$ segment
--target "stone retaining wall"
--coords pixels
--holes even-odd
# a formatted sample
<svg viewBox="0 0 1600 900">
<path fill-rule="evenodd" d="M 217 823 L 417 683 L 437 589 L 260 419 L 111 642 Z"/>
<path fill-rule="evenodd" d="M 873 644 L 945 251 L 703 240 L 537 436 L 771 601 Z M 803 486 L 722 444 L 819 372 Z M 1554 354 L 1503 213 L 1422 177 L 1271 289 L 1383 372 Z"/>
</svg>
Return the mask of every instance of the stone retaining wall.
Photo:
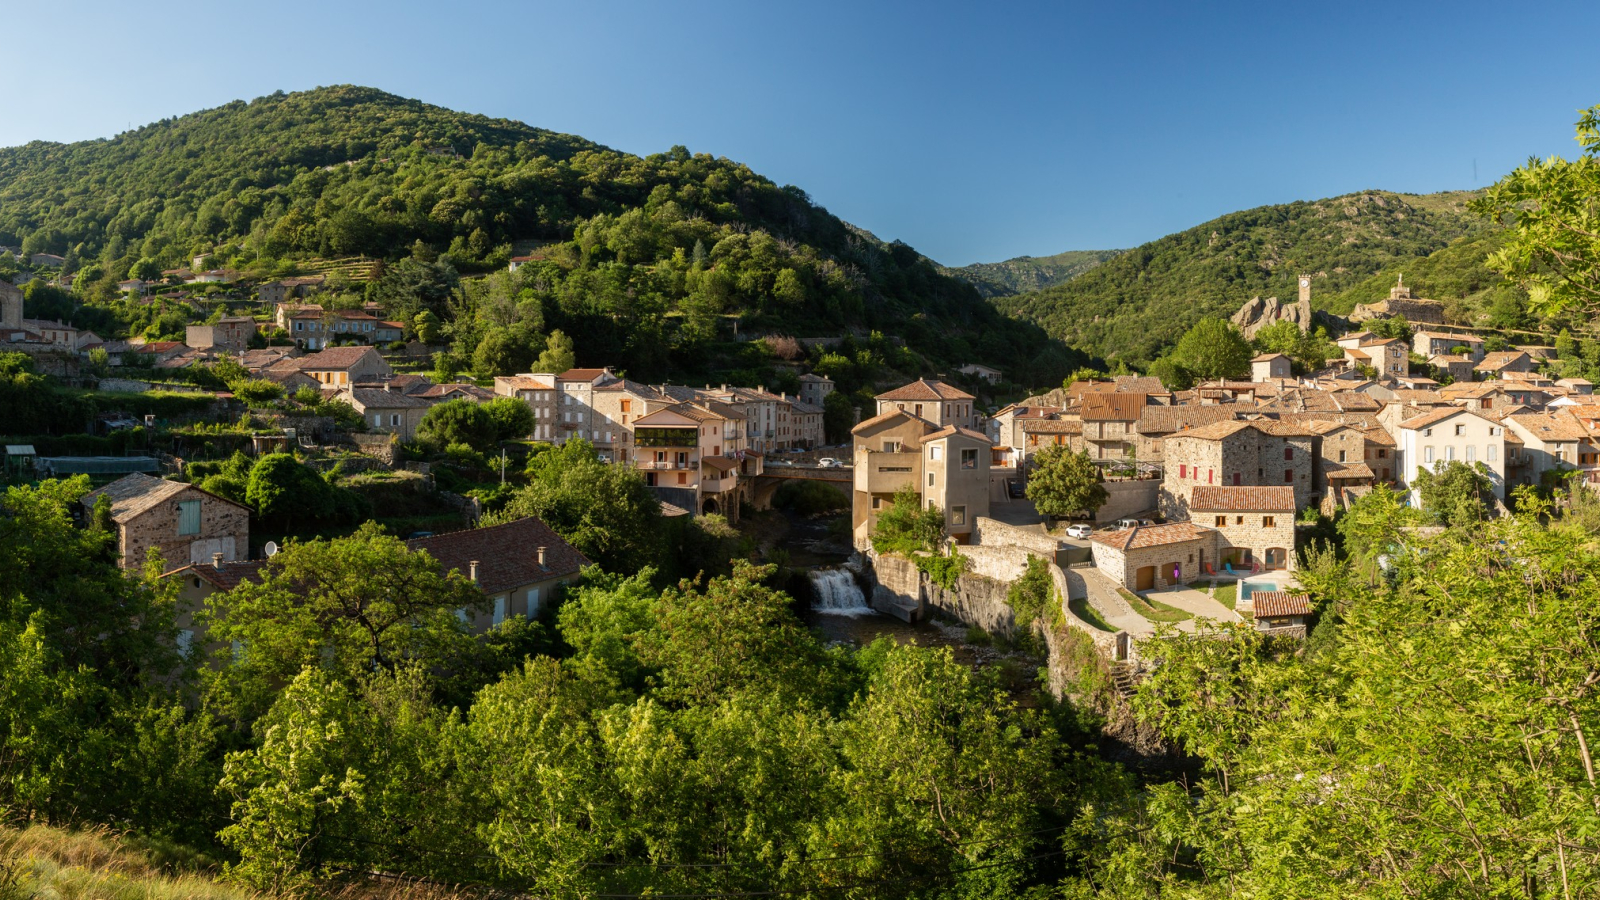
<svg viewBox="0 0 1600 900">
<path fill-rule="evenodd" d="M 1106 502 L 1096 513 L 1095 522 L 1108 522 L 1150 511 L 1158 507 L 1160 481 L 1155 479 L 1104 482 L 1108 497 Z"/>
</svg>

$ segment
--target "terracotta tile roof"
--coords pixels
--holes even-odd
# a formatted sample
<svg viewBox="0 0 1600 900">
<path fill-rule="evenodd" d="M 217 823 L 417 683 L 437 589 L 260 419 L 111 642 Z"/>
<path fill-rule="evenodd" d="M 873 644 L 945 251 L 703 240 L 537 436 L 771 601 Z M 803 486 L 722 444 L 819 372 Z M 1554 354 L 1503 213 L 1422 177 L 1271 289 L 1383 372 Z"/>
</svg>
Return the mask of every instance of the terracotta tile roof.
<svg viewBox="0 0 1600 900">
<path fill-rule="evenodd" d="M 972 395 L 937 380 L 919 379 L 919 380 L 876 396 L 877 400 L 897 401 L 904 400 L 936 401 L 955 400 L 969 400 L 974 399 Z"/>
<path fill-rule="evenodd" d="M 408 540 L 407 547 L 414 551 L 425 551 L 447 570 L 456 570 L 466 577 L 470 572 L 470 562 L 478 561 L 478 583 L 483 593 L 492 594 L 543 581 L 574 576 L 590 561 L 536 517 L 528 517 L 504 524 Z M 538 547 L 545 547 L 545 565 L 538 564 Z"/>
<path fill-rule="evenodd" d="M 1447 398 L 1457 398 L 1480 399 L 1491 394 L 1504 391 L 1501 384 L 1493 382 L 1457 382 L 1440 388 L 1439 393 Z"/>
<path fill-rule="evenodd" d="M 1230 406 L 1211 405 L 1207 406 L 1182 405 L 1178 406 L 1149 405 L 1142 408 L 1136 428 L 1139 433 L 1146 435 L 1168 434 L 1234 419 L 1237 411 Z"/>
<path fill-rule="evenodd" d="M 924 435 L 919 439 L 923 443 L 959 435 L 981 441 L 986 444 L 992 444 L 988 436 L 979 432 L 969 429 L 951 425 L 934 432 Z"/>
<path fill-rule="evenodd" d="M 382 360 L 375 348 L 363 346 L 359 347 L 351 346 L 329 348 L 293 361 L 299 371 L 328 371 L 347 370 L 369 358 Z"/>
<path fill-rule="evenodd" d="M 1193 438 L 1211 441 L 1224 439 L 1246 429 L 1255 429 L 1266 434 L 1289 437 L 1311 437 L 1311 432 L 1296 424 L 1265 419 L 1244 421 L 1223 421 L 1171 435 L 1168 439 Z"/>
<path fill-rule="evenodd" d="M 1126 393 L 1167 396 L 1171 393 L 1157 376 L 1120 375 L 1113 378 L 1117 392 Z"/>
<path fill-rule="evenodd" d="M 1428 413 L 1407 419 L 1399 424 L 1401 429 L 1415 430 L 1427 427 L 1457 415 L 1468 415 L 1482 419 L 1484 417 L 1464 408 L 1451 406 L 1451 407 L 1437 408 Z"/>
<path fill-rule="evenodd" d="M 1367 464 L 1362 462 L 1354 463 L 1325 463 L 1325 469 L 1329 478 L 1343 479 L 1358 478 L 1370 479 L 1375 478 L 1375 474 Z"/>
<path fill-rule="evenodd" d="M 1258 355 L 1252 358 L 1250 362 L 1265 362 L 1280 358 L 1287 358 L 1284 354 L 1275 352 Z"/>
<path fill-rule="evenodd" d="M 592 382 L 610 374 L 603 368 L 573 368 L 559 374 L 556 379 L 565 382 Z"/>
<path fill-rule="evenodd" d="M 1312 611 L 1308 594 L 1293 594 L 1283 591 L 1253 591 L 1249 597 L 1256 618 L 1304 615 L 1310 615 Z"/>
<path fill-rule="evenodd" d="M 1146 395 L 1139 393 L 1119 393 L 1096 393 L 1086 394 L 1083 399 L 1080 414 L 1083 421 L 1137 421 L 1147 401 Z"/>
<path fill-rule="evenodd" d="M 1187 522 L 1179 522 L 1160 525 L 1140 526 L 1113 532 L 1096 534 L 1091 538 L 1093 542 L 1124 551 L 1133 549 L 1182 543 L 1206 537 L 1212 531 Z"/>
<path fill-rule="evenodd" d="M 1521 351 L 1501 351 L 1487 354 L 1474 368 L 1478 371 L 1496 371 L 1517 362 L 1519 358 L 1526 359 L 1528 355 Z"/>
<path fill-rule="evenodd" d="M 1509 416 L 1508 419 L 1529 432 L 1536 438 L 1543 441 L 1572 441 L 1585 439 L 1590 435 L 1574 415 L 1559 411 L 1548 413 L 1526 413 Z"/>
<path fill-rule="evenodd" d="M 260 583 L 262 579 L 260 572 L 267 564 L 267 560 L 251 560 L 247 561 L 226 561 L 219 567 L 206 563 L 190 564 L 163 574 L 161 578 L 180 577 L 197 577 L 209 582 L 217 591 L 230 591 L 246 581 Z"/>
<path fill-rule="evenodd" d="M 556 385 L 552 382 L 540 379 L 528 374 L 520 374 L 509 376 L 496 376 L 496 382 L 510 390 L 554 390 Z"/>
<path fill-rule="evenodd" d="M 931 423 L 905 410 L 892 409 L 876 416 L 861 421 L 852 428 L 852 434 L 862 433 L 866 430 L 888 422 L 901 416 L 920 423 L 931 430 L 935 426 Z"/>
<path fill-rule="evenodd" d="M 192 490 L 228 504 L 245 508 L 241 505 L 204 491 L 192 484 L 167 480 L 140 473 L 132 473 L 84 495 L 81 500 L 86 509 L 92 509 L 98 497 L 104 494 L 112 500 L 112 519 L 120 524 L 130 520 L 182 493 Z"/>
<path fill-rule="evenodd" d="M 1429 358 L 1428 362 L 1432 365 L 1447 367 L 1452 364 L 1471 363 L 1470 357 L 1459 355 L 1437 354 Z"/>
<path fill-rule="evenodd" d="M 1396 401 L 1414 405 L 1440 405 L 1448 402 L 1444 396 L 1438 392 L 1430 390 L 1412 389 L 1396 389 L 1391 392 Z"/>
<path fill-rule="evenodd" d="M 1256 512 L 1293 512 L 1296 507 L 1293 487 L 1285 486 L 1198 486 L 1193 489 L 1190 505 L 1191 510 L 1200 511 Z"/>
<path fill-rule="evenodd" d="M 427 408 L 433 405 L 421 397 L 408 394 L 401 390 L 389 390 L 382 388 L 364 388 L 359 387 L 349 389 L 341 394 L 366 409 L 406 409 Z"/>
</svg>

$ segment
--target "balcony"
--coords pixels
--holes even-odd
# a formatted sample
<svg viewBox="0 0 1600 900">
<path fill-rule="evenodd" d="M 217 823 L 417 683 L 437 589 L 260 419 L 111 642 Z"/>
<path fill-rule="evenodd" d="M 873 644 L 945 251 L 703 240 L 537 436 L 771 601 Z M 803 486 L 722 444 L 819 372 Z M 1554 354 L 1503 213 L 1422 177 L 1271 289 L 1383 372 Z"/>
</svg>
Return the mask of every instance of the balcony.
<svg viewBox="0 0 1600 900">
<path fill-rule="evenodd" d="M 646 460 L 637 462 L 638 470 L 659 471 L 682 470 L 695 470 L 699 467 L 697 462 L 693 460 L 681 462 L 669 460 L 665 461 Z"/>
</svg>

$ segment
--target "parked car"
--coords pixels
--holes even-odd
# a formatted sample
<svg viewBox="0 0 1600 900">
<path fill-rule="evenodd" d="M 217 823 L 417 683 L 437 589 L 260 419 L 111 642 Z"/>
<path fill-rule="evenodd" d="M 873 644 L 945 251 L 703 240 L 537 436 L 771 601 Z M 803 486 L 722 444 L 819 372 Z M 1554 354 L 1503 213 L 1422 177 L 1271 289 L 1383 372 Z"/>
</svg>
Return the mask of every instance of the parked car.
<svg viewBox="0 0 1600 900">
<path fill-rule="evenodd" d="M 1149 523 L 1135 518 L 1125 518 L 1117 521 L 1114 526 L 1115 530 L 1122 530 L 1134 528 Z"/>
<path fill-rule="evenodd" d="M 1008 479 L 1006 483 L 1009 497 L 1013 499 L 1021 499 L 1025 498 L 1025 485 L 1017 479 Z"/>
<path fill-rule="evenodd" d="M 841 467 L 841 462 L 837 458 L 825 457 L 818 460 L 818 467 L 828 468 Z"/>
<path fill-rule="evenodd" d="M 1092 534 L 1092 529 L 1090 525 L 1080 523 L 1069 526 L 1066 533 L 1069 538 L 1083 539 L 1089 538 Z"/>
</svg>

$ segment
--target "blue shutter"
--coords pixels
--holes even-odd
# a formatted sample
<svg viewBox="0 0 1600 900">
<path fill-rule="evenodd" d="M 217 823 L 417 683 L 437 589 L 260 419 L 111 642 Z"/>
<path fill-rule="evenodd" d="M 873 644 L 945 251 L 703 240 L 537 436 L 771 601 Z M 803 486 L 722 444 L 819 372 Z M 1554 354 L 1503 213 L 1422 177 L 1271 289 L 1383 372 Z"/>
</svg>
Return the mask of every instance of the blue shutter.
<svg viewBox="0 0 1600 900">
<path fill-rule="evenodd" d="M 179 502 L 179 535 L 198 535 L 201 530 L 201 501 L 197 500 Z"/>
</svg>

